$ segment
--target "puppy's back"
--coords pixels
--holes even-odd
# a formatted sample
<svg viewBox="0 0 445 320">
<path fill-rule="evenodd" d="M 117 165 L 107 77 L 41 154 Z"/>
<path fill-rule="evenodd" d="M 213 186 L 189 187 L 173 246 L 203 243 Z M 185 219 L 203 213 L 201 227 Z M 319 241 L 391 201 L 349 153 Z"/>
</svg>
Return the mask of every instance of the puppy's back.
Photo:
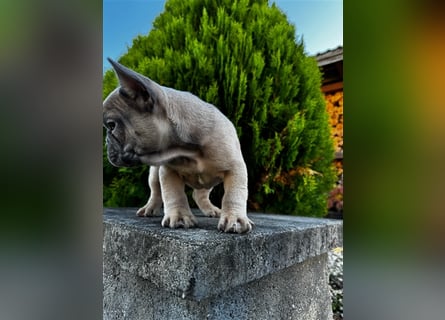
<svg viewBox="0 0 445 320">
<path fill-rule="evenodd" d="M 176 122 L 179 126 L 183 127 L 182 130 L 190 133 L 193 132 L 192 136 L 210 136 L 222 134 L 236 137 L 237 139 L 236 131 L 232 123 L 220 110 L 213 105 L 204 101 L 195 95 L 189 92 L 177 90 L 172 88 L 164 87 L 163 88 L 168 100 L 168 109 L 167 113 L 172 121 Z"/>
</svg>

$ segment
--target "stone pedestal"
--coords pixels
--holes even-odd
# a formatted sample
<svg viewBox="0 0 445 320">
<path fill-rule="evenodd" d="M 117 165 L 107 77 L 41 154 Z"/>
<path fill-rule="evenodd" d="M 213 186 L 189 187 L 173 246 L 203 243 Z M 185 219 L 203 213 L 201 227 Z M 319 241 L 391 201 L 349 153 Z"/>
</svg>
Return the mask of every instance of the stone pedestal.
<svg viewBox="0 0 445 320">
<path fill-rule="evenodd" d="M 314 320 L 331 319 L 331 304 L 328 287 L 327 262 L 327 251 L 331 248 L 342 244 L 342 221 L 253 213 L 248 216 L 256 223 L 252 233 L 244 235 L 221 233 L 216 228 L 218 219 L 205 217 L 196 212 L 199 226 L 191 229 L 170 229 L 160 227 L 161 217 L 140 218 L 135 216 L 136 208 L 104 209 L 104 319 L 295 319 Z"/>
</svg>

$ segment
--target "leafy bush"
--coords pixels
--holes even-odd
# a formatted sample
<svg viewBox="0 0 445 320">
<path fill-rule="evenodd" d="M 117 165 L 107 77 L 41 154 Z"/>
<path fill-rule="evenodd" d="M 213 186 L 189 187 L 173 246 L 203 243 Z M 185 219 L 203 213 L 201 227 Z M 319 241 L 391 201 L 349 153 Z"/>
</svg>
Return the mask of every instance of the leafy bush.
<svg viewBox="0 0 445 320">
<path fill-rule="evenodd" d="M 168 0 L 165 5 L 165 11 L 155 19 L 152 29 L 148 35 L 136 37 L 128 51 L 118 60 L 123 64 L 151 78 L 160 84 L 193 93 L 218 107 L 234 124 L 238 133 L 249 176 L 249 209 L 313 216 L 323 216 L 326 212 L 328 192 L 332 189 L 335 179 L 332 163 L 334 153 L 325 102 L 320 91 L 321 76 L 315 59 L 305 54 L 303 41 L 295 38 L 295 27 L 287 21 L 285 14 L 273 4 L 269 6 L 267 0 L 190 0 Z M 112 169 L 105 160 L 104 172 L 105 180 L 104 205 L 141 205 L 145 203 L 147 184 L 141 177 L 147 173 L 147 168 L 125 169 Z M 104 97 L 118 84 L 111 70 L 104 75 Z M 219 188 L 213 192 L 213 201 L 217 204 L 223 191 Z"/>
</svg>

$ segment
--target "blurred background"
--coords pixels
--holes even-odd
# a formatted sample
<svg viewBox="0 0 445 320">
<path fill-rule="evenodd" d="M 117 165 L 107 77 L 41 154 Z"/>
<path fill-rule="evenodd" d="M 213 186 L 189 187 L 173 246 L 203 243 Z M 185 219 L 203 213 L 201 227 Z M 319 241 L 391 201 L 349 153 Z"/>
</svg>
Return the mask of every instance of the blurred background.
<svg viewBox="0 0 445 320">
<path fill-rule="evenodd" d="M 102 205 L 102 94 L 102 3 L 97 1 L 7 0 L 0 2 L 0 89 L 1 95 L 0 136 L 1 146 L 0 169 L 0 319 L 100 319 L 102 315 L 101 301 L 102 295 Z"/>
</svg>

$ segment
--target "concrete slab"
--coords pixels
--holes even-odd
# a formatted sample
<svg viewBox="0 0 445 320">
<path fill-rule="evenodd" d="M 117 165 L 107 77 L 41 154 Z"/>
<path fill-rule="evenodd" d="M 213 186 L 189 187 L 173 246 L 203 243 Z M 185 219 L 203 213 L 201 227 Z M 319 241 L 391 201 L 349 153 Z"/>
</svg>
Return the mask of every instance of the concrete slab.
<svg viewBox="0 0 445 320">
<path fill-rule="evenodd" d="M 132 274 L 147 281 L 161 290 L 166 291 L 182 299 L 198 301 L 212 297 L 281 271 L 315 257 L 324 256 L 329 249 L 342 245 L 342 221 L 335 220 L 253 213 L 248 215 L 256 225 L 251 233 L 243 235 L 222 233 L 216 229 L 218 219 L 205 217 L 198 211 L 194 211 L 198 218 L 199 227 L 189 229 L 174 229 L 164 228 L 160 225 L 162 217 L 135 217 L 136 208 L 104 209 L 104 264 L 111 273 L 119 273 Z"/>
</svg>

